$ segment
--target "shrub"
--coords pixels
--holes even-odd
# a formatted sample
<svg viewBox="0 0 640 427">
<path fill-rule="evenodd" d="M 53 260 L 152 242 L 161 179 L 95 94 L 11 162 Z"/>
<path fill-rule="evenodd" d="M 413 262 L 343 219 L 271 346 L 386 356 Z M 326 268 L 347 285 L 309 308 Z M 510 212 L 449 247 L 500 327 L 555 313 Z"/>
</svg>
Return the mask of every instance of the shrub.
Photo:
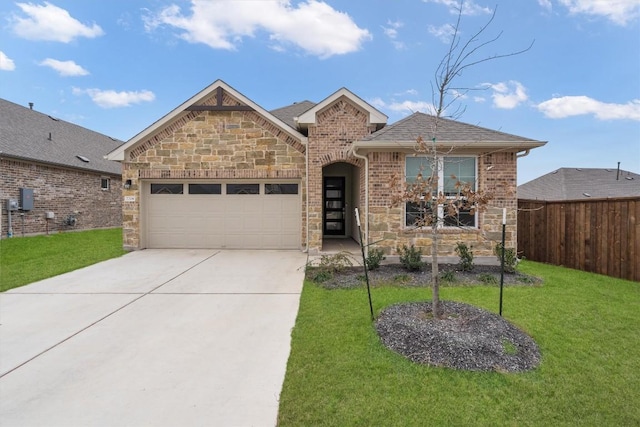
<svg viewBox="0 0 640 427">
<path fill-rule="evenodd" d="M 307 272 L 308 278 L 318 283 L 324 282 L 333 278 L 335 273 L 343 272 L 347 268 L 353 266 L 353 264 L 350 258 L 350 254 L 346 252 L 340 252 L 335 254 L 321 256 L 320 261 L 316 267 L 310 264 L 307 265 Z"/>
<path fill-rule="evenodd" d="M 370 248 L 365 261 L 366 267 L 370 270 L 374 270 L 379 268 L 381 261 L 385 259 L 384 250 L 377 248 Z"/>
<path fill-rule="evenodd" d="M 446 271 L 442 272 L 440 277 L 441 279 L 442 280 L 446 282 L 451 283 L 455 281 L 455 275 L 454 271 L 453 271 L 449 270 L 451 271 Z"/>
<path fill-rule="evenodd" d="M 338 273 L 345 270 L 346 268 L 354 266 L 351 260 L 351 255 L 347 252 L 340 252 L 335 254 L 329 255 L 325 255 L 321 256 L 320 262 L 318 268 L 324 270 L 329 271 L 333 273 Z"/>
<path fill-rule="evenodd" d="M 424 262 L 422 260 L 422 254 L 421 249 L 417 249 L 413 244 L 409 247 L 403 244 L 403 248 L 397 248 L 400 255 L 400 262 L 402 266 L 406 269 L 410 271 L 415 271 L 420 270 L 424 266 Z"/>
<path fill-rule="evenodd" d="M 505 248 L 504 255 L 504 271 L 508 273 L 516 273 L 517 265 L 519 261 L 516 254 L 516 250 L 512 248 Z M 499 261 L 501 261 L 502 253 L 502 243 L 498 242 L 494 248 L 494 252 L 497 257 Z"/>
<path fill-rule="evenodd" d="M 411 277 L 409 275 L 405 274 L 398 274 L 400 275 L 395 275 L 392 280 L 394 282 L 392 283 L 401 284 L 405 284 L 410 282 L 411 281 Z"/>
<path fill-rule="evenodd" d="M 498 280 L 494 275 L 487 273 L 482 273 L 478 275 L 478 280 L 483 283 L 485 284 L 489 284 L 493 285 L 494 284 L 498 284 Z"/>
<path fill-rule="evenodd" d="M 460 259 L 459 266 L 462 271 L 470 271 L 474 268 L 473 257 L 473 253 L 471 247 L 467 246 L 465 242 L 457 242 L 455 250 Z"/>
</svg>

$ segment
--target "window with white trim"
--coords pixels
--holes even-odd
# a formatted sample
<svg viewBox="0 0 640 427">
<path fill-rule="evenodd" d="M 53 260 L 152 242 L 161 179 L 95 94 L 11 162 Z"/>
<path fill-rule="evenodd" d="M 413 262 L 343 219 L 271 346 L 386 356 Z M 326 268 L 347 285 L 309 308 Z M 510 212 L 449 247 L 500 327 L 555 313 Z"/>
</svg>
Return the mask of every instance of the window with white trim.
<svg viewBox="0 0 640 427">
<path fill-rule="evenodd" d="M 110 178 L 104 177 L 102 177 L 101 180 L 101 189 L 104 191 L 108 191 L 110 188 Z"/>
<path fill-rule="evenodd" d="M 409 227 L 419 225 L 423 225 L 431 223 L 430 217 L 434 215 L 433 211 L 436 195 L 441 193 L 449 200 L 459 199 L 463 186 L 469 186 L 472 190 L 476 191 L 477 162 L 475 156 L 449 156 L 433 158 L 422 156 L 406 157 L 405 171 L 406 183 L 410 185 L 421 179 L 426 189 L 430 187 L 433 195 L 432 200 L 426 200 L 418 202 L 406 202 L 405 209 L 405 225 Z M 437 217 L 442 227 L 477 227 L 476 215 L 469 209 L 461 208 L 451 215 L 442 203 L 437 207 Z"/>
</svg>

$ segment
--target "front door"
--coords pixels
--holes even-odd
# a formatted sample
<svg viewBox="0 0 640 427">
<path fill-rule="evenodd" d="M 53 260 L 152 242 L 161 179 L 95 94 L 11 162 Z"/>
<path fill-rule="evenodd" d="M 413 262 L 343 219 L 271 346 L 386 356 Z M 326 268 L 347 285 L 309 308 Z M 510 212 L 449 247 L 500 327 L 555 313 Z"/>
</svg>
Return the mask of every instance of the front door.
<svg viewBox="0 0 640 427">
<path fill-rule="evenodd" d="M 345 177 L 324 177 L 323 188 L 323 235 L 345 236 Z"/>
</svg>

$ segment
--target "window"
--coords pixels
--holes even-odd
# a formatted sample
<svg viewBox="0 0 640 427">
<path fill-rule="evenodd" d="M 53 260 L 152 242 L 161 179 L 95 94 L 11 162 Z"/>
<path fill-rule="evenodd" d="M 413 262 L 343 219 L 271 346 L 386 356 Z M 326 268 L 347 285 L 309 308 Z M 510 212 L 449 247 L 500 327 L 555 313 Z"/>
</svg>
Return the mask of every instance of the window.
<svg viewBox="0 0 640 427">
<path fill-rule="evenodd" d="M 250 195 L 259 194 L 259 190 L 260 184 L 226 184 L 226 194 L 231 195 Z"/>
<path fill-rule="evenodd" d="M 151 183 L 151 194 L 183 194 L 183 184 L 158 183 Z"/>
<path fill-rule="evenodd" d="M 265 194 L 269 195 L 270 194 L 279 194 L 294 195 L 298 194 L 298 184 L 265 184 Z"/>
<path fill-rule="evenodd" d="M 205 194 L 217 195 L 221 194 L 221 184 L 189 184 L 189 194 Z"/>
<path fill-rule="evenodd" d="M 442 157 L 436 159 L 425 157 L 406 157 L 406 182 L 411 185 L 421 178 L 425 183 L 425 189 L 429 187 L 429 181 L 434 167 L 436 168 L 435 181 L 431 185 L 433 195 L 441 193 L 446 197 L 453 200 L 459 196 L 463 187 L 468 185 L 471 189 L 476 190 L 476 158 L 468 156 Z M 442 225 L 446 227 L 459 226 L 476 227 L 476 218 L 472 211 L 458 203 L 452 207 L 458 212 L 453 213 L 442 204 L 437 206 L 437 216 L 443 220 Z M 405 226 L 424 225 L 425 220 L 431 216 L 434 208 L 432 201 L 428 200 L 420 203 L 406 202 Z"/>
<path fill-rule="evenodd" d="M 101 180 L 101 188 L 104 192 L 105 191 L 109 190 L 110 186 L 110 179 L 105 177 L 102 177 Z"/>
</svg>

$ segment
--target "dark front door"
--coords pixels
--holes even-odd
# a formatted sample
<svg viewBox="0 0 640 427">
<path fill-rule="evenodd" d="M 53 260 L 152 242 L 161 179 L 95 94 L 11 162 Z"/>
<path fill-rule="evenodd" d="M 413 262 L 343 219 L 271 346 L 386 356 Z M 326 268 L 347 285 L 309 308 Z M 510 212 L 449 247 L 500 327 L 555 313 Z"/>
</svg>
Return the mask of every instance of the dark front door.
<svg viewBox="0 0 640 427">
<path fill-rule="evenodd" d="M 324 177 L 323 190 L 323 202 L 324 206 L 323 213 L 323 235 L 334 235 L 345 236 L 345 177 Z"/>
</svg>

